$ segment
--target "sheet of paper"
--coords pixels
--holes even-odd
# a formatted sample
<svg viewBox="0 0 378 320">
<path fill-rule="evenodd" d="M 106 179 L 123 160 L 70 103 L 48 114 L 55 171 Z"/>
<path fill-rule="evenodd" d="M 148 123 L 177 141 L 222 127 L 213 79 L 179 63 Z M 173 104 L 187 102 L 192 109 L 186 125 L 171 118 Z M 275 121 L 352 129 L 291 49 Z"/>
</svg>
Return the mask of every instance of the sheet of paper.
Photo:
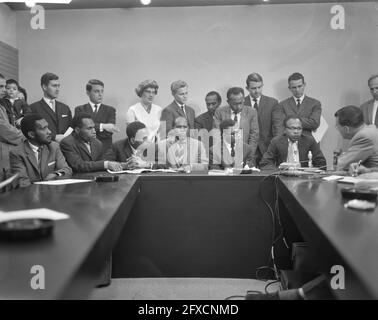
<svg viewBox="0 0 378 320">
<path fill-rule="evenodd" d="M 332 175 L 330 176 L 321 178 L 326 181 L 333 181 L 337 180 L 342 179 L 345 177 L 343 176 L 336 175 Z"/>
<path fill-rule="evenodd" d="M 112 174 L 120 174 L 125 173 L 134 174 L 138 174 L 152 172 L 175 173 L 179 172 L 177 170 L 169 169 L 151 169 L 139 168 L 141 169 L 128 170 L 116 171 L 112 171 L 108 169 L 107 171 Z"/>
<path fill-rule="evenodd" d="M 228 175 L 229 173 L 227 171 L 223 170 L 209 170 L 208 173 L 208 175 L 219 175 L 223 176 L 224 175 Z"/>
<path fill-rule="evenodd" d="M 91 182 L 95 180 L 76 179 L 63 179 L 61 180 L 56 180 L 46 181 L 36 182 L 33 184 L 50 185 L 65 185 L 79 183 Z"/>
<path fill-rule="evenodd" d="M 66 137 L 70 135 L 73 131 L 73 128 L 72 127 L 68 127 L 68 128 L 64 134 L 64 137 Z"/>
<path fill-rule="evenodd" d="M 318 144 L 321 141 L 324 135 L 328 129 L 328 124 L 323 116 L 321 116 L 320 120 L 320 124 L 318 128 L 314 131 L 313 130 L 312 134 Z"/>
<path fill-rule="evenodd" d="M 49 209 L 45 208 L 39 208 L 37 209 L 32 209 L 6 212 L 0 211 L 0 223 L 14 220 L 23 219 L 42 219 L 59 220 L 68 219 L 69 215 Z"/>
<path fill-rule="evenodd" d="M 12 176 L 4 181 L 0 183 L 0 189 L 6 186 L 14 181 L 18 176 L 18 174 L 16 174 Z"/>
</svg>

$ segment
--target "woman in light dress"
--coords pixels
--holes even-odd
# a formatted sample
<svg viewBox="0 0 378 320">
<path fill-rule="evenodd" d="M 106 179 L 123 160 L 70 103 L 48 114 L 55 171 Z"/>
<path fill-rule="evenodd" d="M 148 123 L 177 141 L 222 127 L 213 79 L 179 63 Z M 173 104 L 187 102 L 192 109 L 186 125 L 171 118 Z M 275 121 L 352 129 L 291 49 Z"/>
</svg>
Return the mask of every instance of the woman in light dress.
<svg viewBox="0 0 378 320">
<path fill-rule="evenodd" d="M 139 121 L 145 124 L 149 132 L 148 140 L 151 142 L 156 142 L 158 139 L 158 132 L 160 125 L 160 119 L 162 108 L 159 106 L 152 103 L 158 91 L 159 86 L 155 80 L 146 80 L 141 82 L 135 90 L 136 94 L 140 97 L 140 102 L 133 105 L 128 109 L 126 116 L 126 123 L 127 125 L 135 121 Z"/>
</svg>

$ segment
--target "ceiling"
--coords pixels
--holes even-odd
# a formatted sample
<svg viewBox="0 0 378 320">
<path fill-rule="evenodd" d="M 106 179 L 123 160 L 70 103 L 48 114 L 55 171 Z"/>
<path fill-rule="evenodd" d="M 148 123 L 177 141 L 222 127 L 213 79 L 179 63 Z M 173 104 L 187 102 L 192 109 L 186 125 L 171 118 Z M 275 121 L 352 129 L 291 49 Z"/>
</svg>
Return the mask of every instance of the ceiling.
<svg viewBox="0 0 378 320">
<path fill-rule="evenodd" d="M 148 6 L 143 6 L 139 0 L 73 0 L 69 5 L 55 4 L 45 4 L 42 6 L 46 9 L 84 9 L 107 8 L 123 8 L 146 7 L 167 7 L 190 6 L 200 6 L 223 5 L 245 5 L 268 4 L 306 3 L 326 3 L 349 2 L 373 2 L 378 0 L 349 0 L 339 1 L 335 0 L 333 1 L 327 0 L 271 0 L 268 2 L 263 2 L 263 0 L 151 0 L 151 4 Z M 22 3 L 7 3 L 10 8 L 14 10 L 30 10 Z"/>
</svg>

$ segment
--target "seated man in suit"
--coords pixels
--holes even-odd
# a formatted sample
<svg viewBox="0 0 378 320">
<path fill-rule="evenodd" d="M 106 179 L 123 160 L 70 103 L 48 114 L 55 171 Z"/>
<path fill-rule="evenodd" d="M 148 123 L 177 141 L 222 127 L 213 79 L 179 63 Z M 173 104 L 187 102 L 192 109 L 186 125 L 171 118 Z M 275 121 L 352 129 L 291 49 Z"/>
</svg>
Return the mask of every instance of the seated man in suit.
<svg viewBox="0 0 378 320">
<path fill-rule="evenodd" d="M 211 131 L 213 127 L 213 123 L 214 119 L 213 119 L 216 109 L 221 105 L 222 101 L 222 99 L 219 93 L 215 91 L 212 91 L 206 94 L 205 100 L 207 108 L 207 111 L 195 118 L 195 128 L 199 130 L 202 129 L 206 129 L 207 131 Z"/>
<path fill-rule="evenodd" d="M 340 109 L 335 113 L 336 121 L 336 128 L 344 139 L 350 139 L 346 151 L 340 155 L 338 159 L 337 170 L 348 170 L 351 163 L 360 162 L 362 165 L 368 168 L 377 167 L 378 165 L 378 131 L 375 125 L 366 125 L 364 122 L 363 114 L 360 108 L 353 106 L 347 106 Z"/>
<path fill-rule="evenodd" d="M 56 100 L 58 97 L 60 88 L 59 77 L 52 73 L 47 73 L 41 76 L 41 86 L 44 94 L 43 98 L 39 101 L 33 103 L 29 106 L 32 113 L 37 113 L 41 115 L 48 123 L 49 128 L 51 131 L 52 139 L 59 142 L 64 138 L 64 134 L 70 126 L 72 120 L 72 116 L 70 108 L 66 105 Z"/>
<path fill-rule="evenodd" d="M 221 141 L 216 141 L 210 149 L 210 160 L 209 169 L 220 169 L 224 170 L 226 168 L 233 167 L 237 167 L 242 168 L 247 164 L 250 168 L 254 167 L 254 155 L 250 146 L 243 142 L 240 135 L 238 140 L 235 131 L 234 127 L 235 125 L 235 121 L 231 119 L 227 119 L 222 121 L 220 125 L 221 137 Z"/>
<path fill-rule="evenodd" d="M 116 111 L 114 107 L 102 104 L 104 92 L 104 83 L 99 80 L 93 79 L 89 80 L 86 86 L 86 92 L 89 98 L 89 103 L 79 106 L 75 107 L 75 115 L 79 113 L 86 113 L 91 114 L 93 120 L 95 124 L 96 135 L 97 139 L 101 141 L 105 152 L 112 146 L 112 134 L 119 131 L 115 125 L 116 121 Z"/>
<path fill-rule="evenodd" d="M 312 131 L 316 130 L 319 127 L 322 109 L 321 108 L 321 103 L 317 100 L 305 95 L 305 89 L 306 85 L 303 74 L 298 73 L 291 74 L 288 79 L 289 89 L 292 92 L 293 96 L 279 103 L 277 107 L 274 108 L 273 113 L 273 126 L 275 129 L 274 136 L 282 134 L 284 131 L 283 121 L 287 116 L 292 115 L 299 117 L 302 123 L 303 129 L 303 134 L 312 135 Z"/>
<path fill-rule="evenodd" d="M 171 130 L 167 139 L 159 142 L 157 146 L 157 166 L 159 167 L 172 168 L 182 170 L 187 172 L 194 171 L 206 171 L 208 168 L 208 159 L 204 145 L 199 140 L 189 137 L 187 133 L 188 129 L 188 123 L 186 118 L 182 117 L 175 118 L 174 128 Z"/>
<path fill-rule="evenodd" d="M 245 98 L 245 105 L 253 107 L 257 112 L 258 116 L 259 132 L 259 137 L 258 144 L 256 152 L 256 164 L 258 165 L 263 155 L 266 151 L 273 137 L 273 132 L 277 131 L 273 126 L 272 118 L 273 110 L 278 106 L 278 101 L 274 98 L 263 95 L 262 92 L 264 84 L 263 83 L 263 79 L 261 75 L 257 73 L 251 73 L 246 80 L 246 88 L 250 94 Z"/>
<path fill-rule="evenodd" d="M 378 74 L 371 76 L 368 80 L 368 84 L 372 97 L 372 99 L 367 101 L 363 103 L 360 107 L 362 111 L 364 119 L 364 122 L 369 125 L 374 124 L 377 128 L 378 126 L 378 111 L 377 113 L 378 105 Z"/>
<path fill-rule="evenodd" d="M 74 131 L 67 137 L 61 141 L 61 148 L 63 153 L 66 158 L 68 163 L 74 172 L 80 173 L 100 171 L 103 171 L 108 169 L 114 171 L 121 171 L 122 167 L 120 163 L 111 161 L 106 161 L 105 156 L 101 142 L 96 137 L 95 125 L 90 114 L 76 114 L 72 122 L 72 127 Z"/>
<path fill-rule="evenodd" d="M 278 167 L 281 163 L 285 162 L 298 164 L 299 167 L 308 167 L 309 155 L 310 150 L 312 154 L 312 163 L 314 167 L 326 169 L 326 161 L 318 145 L 313 137 L 302 133 L 302 123 L 299 117 L 291 115 L 284 120 L 285 132 L 280 136 L 273 138 L 269 146 L 260 163 L 261 169 L 273 169 Z"/>
<path fill-rule="evenodd" d="M 237 87 L 232 87 L 227 92 L 227 99 L 229 105 L 220 107 L 215 111 L 214 118 L 214 127 L 219 129 L 221 122 L 227 119 L 231 119 L 235 121 L 235 129 L 241 129 L 242 131 L 243 142 L 247 144 L 251 147 L 253 153 L 255 153 L 257 147 L 259 136 L 259 131 L 258 118 L 257 111 L 253 108 L 244 105 L 244 89 Z"/>
<path fill-rule="evenodd" d="M 60 149 L 59 144 L 51 140 L 51 131 L 49 130 L 47 121 L 39 114 L 28 114 L 21 120 L 21 129 L 26 139 L 22 144 L 10 152 L 10 160 L 11 170 L 13 174 L 19 173 L 19 186 L 24 187 L 38 181 L 45 181 L 69 178 L 72 174 L 72 170 L 68 165 Z"/>
<path fill-rule="evenodd" d="M 151 146 L 150 152 L 154 153 L 154 144 L 148 142 L 149 132 L 145 125 L 142 122 L 136 121 L 129 124 L 126 129 L 126 134 L 127 138 L 116 142 L 113 144 L 111 152 L 107 154 L 106 158 L 110 160 L 120 162 L 124 170 L 130 170 L 140 168 L 151 168 L 154 161 L 154 157 L 152 156 L 150 161 L 146 161 L 144 160 L 147 155 L 143 156 L 143 152 L 148 150 L 148 147 Z"/>
<path fill-rule="evenodd" d="M 28 104 L 23 100 L 19 98 L 19 85 L 17 81 L 9 78 L 6 82 L 6 95 L 0 102 L 7 111 L 8 117 L 10 123 L 15 126 L 19 129 L 21 120 L 24 115 L 30 112 Z"/>
<path fill-rule="evenodd" d="M 161 138 L 165 139 L 174 126 L 176 118 L 181 117 L 186 118 L 188 125 L 189 129 L 194 129 L 195 112 L 194 109 L 187 105 L 186 103 L 188 99 L 188 86 L 186 82 L 181 80 L 177 80 L 171 84 L 171 90 L 174 100 L 172 103 L 162 110 L 161 119 L 160 118 L 161 124 L 160 128 Z"/>
</svg>

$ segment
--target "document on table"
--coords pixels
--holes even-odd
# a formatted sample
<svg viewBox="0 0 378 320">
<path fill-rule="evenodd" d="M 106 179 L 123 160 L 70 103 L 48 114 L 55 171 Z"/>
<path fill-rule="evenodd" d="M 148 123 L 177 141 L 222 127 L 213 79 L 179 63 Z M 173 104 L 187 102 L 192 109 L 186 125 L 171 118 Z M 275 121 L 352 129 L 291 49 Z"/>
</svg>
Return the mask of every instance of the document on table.
<svg viewBox="0 0 378 320">
<path fill-rule="evenodd" d="M 120 174 L 124 173 L 133 174 L 137 174 L 153 172 L 171 173 L 175 173 L 179 172 L 177 170 L 169 169 L 151 169 L 142 168 L 138 169 L 128 170 L 116 171 L 112 171 L 108 169 L 107 171 L 112 174 Z"/>
<path fill-rule="evenodd" d="M 320 120 L 320 124 L 318 128 L 314 131 L 313 130 L 312 134 L 318 144 L 320 142 L 328 129 L 328 124 L 323 116 L 321 116 Z"/>
<path fill-rule="evenodd" d="M 339 180 L 344 178 L 344 176 L 336 175 L 332 175 L 330 176 L 321 178 L 324 180 L 327 181 L 334 181 Z"/>
<path fill-rule="evenodd" d="M 91 182 L 95 180 L 79 179 L 61 179 L 63 180 L 58 180 L 44 181 L 36 182 L 33 184 L 48 185 L 64 185 L 80 183 Z"/>
<path fill-rule="evenodd" d="M 13 211 L 6 212 L 2 211 L 0 211 L 0 223 L 14 220 L 25 219 L 40 219 L 59 220 L 68 219 L 69 215 L 49 209 L 45 208 L 39 208 L 37 209 L 32 209 Z"/>
</svg>

